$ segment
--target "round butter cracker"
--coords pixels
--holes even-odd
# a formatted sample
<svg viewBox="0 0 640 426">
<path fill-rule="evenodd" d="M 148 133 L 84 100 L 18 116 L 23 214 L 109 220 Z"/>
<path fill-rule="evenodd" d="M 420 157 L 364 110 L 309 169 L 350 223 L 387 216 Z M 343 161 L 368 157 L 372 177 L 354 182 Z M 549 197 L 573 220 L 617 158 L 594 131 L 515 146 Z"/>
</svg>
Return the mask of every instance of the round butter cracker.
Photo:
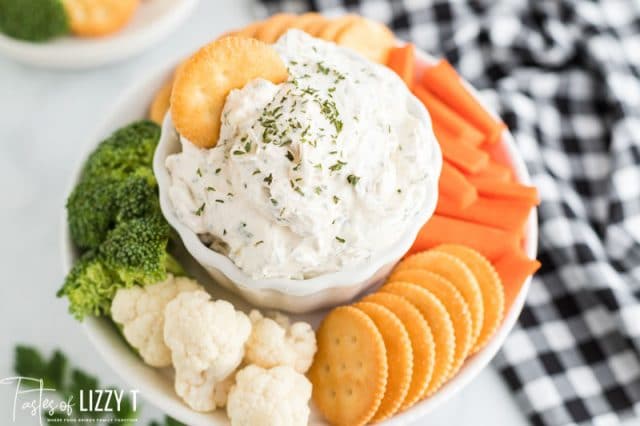
<svg viewBox="0 0 640 426">
<path fill-rule="evenodd" d="M 463 245 L 453 244 L 445 244 L 436 247 L 434 250 L 443 252 L 455 256 L 465 264 L 472 272 L 476 278 L 481 290 L 484 307 L 484 316 L 483 325 L 476 342 L 470 353 L 474 353 L 483 348 L 493 335 L 502 321 L 504 315 L 505 305 L 504 287 L 500 278 L 497 272 L 491 263 L 481 254 L 475 250 Z"/>
<path fill-rule="evenodd" d="M 453 325 L 449 314 L 442 303 L 430 292 L 414 284 L 402 282 L 386 283 L 379 291 L 394 294 L 403 297 L 417 308 L 427 322 L 432 332 L 436 349 L 434 370 L 430 382 L 421 398 L 430 396 L 441 387 L 449 376 L 454 357 L 455 349 L 455 335 Z"/>
<path fill-rule="evenodd" d="M 307 375 L 313 386 L 312 397 L 317 407 L 330 423 L 339 426 L 359 426 L 368 423 L 376 412 L 385 394 L 388 372 L 388 362 L 383 338 L 372 319 L 362 311 L 352 306 L 343 306 L 334 309 L 324 318 L 316 334 L 318 348 L 312 365 Z"/>
<path fill-rule="evenodd" d="M 116 32 L 127 24 L 133 16 L 140 3 L 140 0 L 63 0 L 62 2 L 68 17 L 70 29 L 75 34 L 79 36 L 90 37 L 97 37 L 107 35 Z"/>
<path fill-rule="evenodd" d="M 359 17 L 359 18 L 350 22 L 336 33 L 333 40 L 339 45 L 345 47 L 353 49 L 370 60 L 377 63 L 386 64 L 390 50 L 395 44 L 395 37 L 389 28 L 382 24 L 371 20 Z"/>
<path fill-rule="evenodd" d="M 353 306 L 361 310 L 371 318 L 382 335 L 388 359 L 388 375 L 385 393 L 378 409 L 370 421 L 376 423 L 390 417 L 398 411 L 406 396 L 411 382 L 413 366 L 413 356 L 410 338 L 405 327 L 398 317 L 390 310 L 380 305 L 369 302 L 359 302 Z"/>
<path fill-rule="evenodd" d="M 276 42 L 280 36 L 288 30 L 297 17 L 295 15 L 283 13 L 279 13 L 272 16 L 265 21 L 257 28 L 253 37 L 263 42 L 271 44 Z"/>
<path fill-rule="evenodd" d="M 433 373 L 435 362 L 435 343 L 430 327 L 418 309 L 402 297 L 391 293 L 377 292 L 367 296 L 362 300 L 380 305 L 388 309 L 395 314 L 405 327 L 410 338 L 414 362 L 411 381 L 408 391 L 400 407 L 400 411 L 407 409 L 416 403 L 425 392 Z"/>
<path fill-rule="evenodd" d="M 158 91 L 155 96 L 150 107 L 149 114 L 149 118 L 153 121 L 160 125 L 162 125 L 165 115 L 169 109 L 170 105 L 171 92 L 173 87 L 173 77 L 171 77 Z"/>
<path fill-rule="evenodd" d="M 484 308 L 482 294 L 480 287 L 475 277 L 470 269 L 459 259 L 449 254 L 433 250 L 429 250 L 412 255 L 401 261 L 396 267 L 394 272 L 409 269 L 420 269 L 429 271 L 438 274 L 453 284 L 459 290 L 466 302 L 469 308 L 473 322 L 472 329 L 472 348 L 478 338 L 483 325 L 484 317 Z"/>
<path fill-rule="evenodd" d="M 180 66 L 176 76 L 170 102 L 173 122 L 180 135 L 199 147 L 208 148 L 217 145 L 221 124 L 221 116 L 228 93 L 232 90 L 241 88 L 254 79 L 261 78 L 277 83 L 285 81 L 288 77 L 286 66 L 273 48 L 267 44 L 254 39 L 233 36 L 229 36 L 213 42 L 203 47 Z"/>
<path fill-rule="evenodd" d="M 355 15 L 349 14 L 332 19 L 328 20 L 324 26 L 317 35 L 317 37 L 327 41 L 336 41 L 336 38 L 341 31 L 351 23 L 361 18 Z"/>
<path fill-rule="evenodd" d="M 328 23 L 329 19 L 321 15 L 319 15 L 310 20 L 303 25 L 301 29 L 308 34 L 314 37 L 319 37 L 322 30 Z"/>
<path fill-rule="evenodd" d="M 306 32 L 306 28 L 310 27 L 316 23 L 325 19 L 319 13 L 315 12 L 309 12 L 298 16 L 292 21 L 290 25 L 290 29 L 298 29 Z"/>
<path fill-rule="evenodd" d="M 455 286 L 441 276 L 425 270 L 408 270 L 395 271 L 387 281 L 392 282 L 396 281 L 407 282 L 417 285 L 429 291 L 441 301 L 451 317 L 454 328 L 456 345 L 453 364 L 450 373 L 450 377 L 457 373 L 466 358 L 469 354 L 472 347 L 472 320 L 469 308 L 459 291 Z"/>
</svg>

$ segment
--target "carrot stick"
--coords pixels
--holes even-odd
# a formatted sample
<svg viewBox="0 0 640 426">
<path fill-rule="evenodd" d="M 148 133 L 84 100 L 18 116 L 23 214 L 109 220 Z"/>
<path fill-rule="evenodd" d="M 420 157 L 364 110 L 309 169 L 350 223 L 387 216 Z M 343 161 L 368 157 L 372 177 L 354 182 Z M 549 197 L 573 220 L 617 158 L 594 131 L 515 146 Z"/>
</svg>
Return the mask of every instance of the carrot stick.
<svg viewBox="0 0 640 426">
<path fill-rule="evenodd" d="M 446 105 L 430 92 L 419 86 L 413 88 L 414 94 L 425 106 L 428 110 L 434 124 L 437 123 L 438 127 L 442 129 L 446 129 L 457 140 L 466 142 L 474 146 L 478 146 L 482 144 L 485 139 L 485 135 L 468 122 Z"/>
<path fill-rule="evenodd" d="M 491 116 L 488 112 L 467 89 L 463 84 L 459 76 L 453 67 L 445 60 L 441 60 L 438 64 L 425 70 L 422 75 L 421 82 L 422 86 L 434 94 L 448 106 L 470 123 L 485 134 L 488 143 L 492 144 L 496 142 L 500 139 L 502 132 L 506 127 L 502 122 Z"/>
<path fill-rule="evenodd" d="M 408 254 L 426 250 L 442 243 L 453 243 L 466 245 L 477 250 L 490 260 L 494 260 L 500 257 L 504 253 L 517 250 L 519 240 L 516 234 L 495 228 L 456 219 L 446 217 L 436 214 L 421 228 L 415 241 Z"/>
<path fill-rule="evenodd" d="M 513 171 L 512 166 L 511 155 L 504 144 L 498 143 L 493 145 L 485 144 L 481 147 L 490 157 L 493 162 L 506 166 Z"/>
<path fill-rule="evenodd" d="M 435 213 L 445 216 L 485 225 L 505 230 L 517 234 L 521 236 L 533 205 L 518 200 L 500 199 L 491 199 L 484 197 L 480 197 L 471 205 L 463 209 L 457 208 L 455 204 L 446 197 L 442 197 L 438 201 Z"/>
<path fill-rule="evenodd" d="M 516 200 L 520 200 L 531 205 L 539 205 L 539 200 L 538 193 L 536 188 L 531 186 L 527 186 L 514 182 L 500 182 L 493 179 L 471 176 L 466 177 L 470 183 L 475 186 L 479 194 L 483 195 L 489 198 L 504 198 Z"/>
<path fill-rule="evenodd" d="M 454 167 L 445 161 L 443 164 L 439 182 L 439 197 L 449 199 L 454 206 L 461 209 L 471 205 L 477 198 L 477 191 L 474 186 L 470 184 L 465 176 Z"/>
<path fill-rule="evenodd" d="M 397 73 L 410 88 L 413 86 L 414 73 L 415 67 L 415 45 L 409 43 L 399 47 L 393 47 L 389 52 L 387 63 L 388 67 Z"/>
<path fill-rule="evenodd" d="M 441 147 L 443 156 L 449 162 L 463 171 L 469 173 L 478 173 L 488 165 L 489 161 L 489 157 L 487 153 L 481 150 L 467 144 L 456 142 L 447 130 L 441 129 L 436 136 Z"/>
<path fill-rule="evenodd" d="M 512 173 L 511 169 L 507 166 L 499 163 L 495 161 L 489 161 L 487 167 L 483 169 L 476 173 L 469 174 L 469 176 L 482 179 L 491 179 L 496 181 L 505 182 L 511 181 L 512 177 Z"/>
<path fill-rule="evenodd" d="M 538 270 L 541 265 L 539 261 L 530 259 L 520 249 L 518 251 L 507 253 L 494 262 L 494 266 L 500 277 L 503 283 L 505 295 L 505 310 L 509 309 L 513 303 L 526 279 Z"/>
</svg>

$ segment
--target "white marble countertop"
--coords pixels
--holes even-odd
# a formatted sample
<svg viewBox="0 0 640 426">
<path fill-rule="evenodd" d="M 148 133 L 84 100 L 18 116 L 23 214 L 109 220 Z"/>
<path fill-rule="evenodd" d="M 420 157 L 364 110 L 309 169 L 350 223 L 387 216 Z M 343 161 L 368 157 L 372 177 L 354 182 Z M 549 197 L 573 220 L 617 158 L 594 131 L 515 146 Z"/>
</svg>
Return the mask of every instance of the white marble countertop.
<svg viewBox="0 0 640 426">
<path fill-rule="evenodd" d="M 66 301 L 54 298 L 63 278 L 59 254 L 60 214 L 64 206 L 69 176 L 92 132 L 117 95 L 139 76 L 170 59 L 189 52 L 223 31 L 251 21 L 250 0 L 205 0 L 182 28 L 150 51 L 130 61 L 97 70 L 78 72 L 57 72 L 31 68 L 0 57 L 0 192 L 2 199 L 0 211 L 0 256 L 2 260 L 3 279 L 0 288 L 0 378 L 12 375 L 13 348 L 16 343 L 33 344 L 48 352 L 54 348 L 61 348 L 78 364 L 100 377 L 102 383 L 128 389 L 127 385 L 101 360 L 84 335 L 81 327 L 66 312 Z M 527 423 L 495 370 L 488 368 L 468 387 L 419 424 L 442 425 L 523 425 Z M 0 424 L 12 425 L 10 416 L 13 399 L 13 387 L 0 385 Z M 159 418 L 162 411 L 146 403 L 143 418 Z M 16 420 L 15 425 L 38 425 L 37 420 L 24 417 Z"/>
</svg>

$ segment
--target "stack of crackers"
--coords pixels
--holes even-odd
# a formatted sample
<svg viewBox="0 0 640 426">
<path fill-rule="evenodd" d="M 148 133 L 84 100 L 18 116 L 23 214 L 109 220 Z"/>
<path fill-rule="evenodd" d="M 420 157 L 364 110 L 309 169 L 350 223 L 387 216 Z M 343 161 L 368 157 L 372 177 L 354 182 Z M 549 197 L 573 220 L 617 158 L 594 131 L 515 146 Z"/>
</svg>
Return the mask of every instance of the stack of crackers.
<svg viewBox="0 0 640 426">
<path fill-rule="evenodd" d="M 397 265 L 385 284 L 375 293 L 368 295 L 354 305 L 335 308 L 326 316 L 317 332 L 318 350 L 309 374 L 313 387 L 313 399 L 322 413 L 332 424 L 352 426 L 381 421 L 431 395 L 458 373 L 466 358 L 480 350 L 489 340 L 502 321 L 504 310 L 504 290 L 498 274 L 489 261 L 477 251 L 462 245 L 447 244 L 407 257 Z"/>
<path fill-rule="evenodd" d="M 339 45 L 353 49 L 372 61 L 385 64 L 390 48 L 394 46 L 395 40 L 394 36 L 390 29 L 380 23 L 352 14 L 345 15 L 335 18 L 328 18 L 317 13 L 311 12 L 299 15 L 281 13 L 272 16 L 265 20 L 254 23 L 242 29 L 224 34 L 222 37 L 230 35 L 242 37 L 254 38 L 269 44 L 274 43 L 286 32 L 291 29 L 301 30 L 314 37 L 333 42 Z"/>
</svg>

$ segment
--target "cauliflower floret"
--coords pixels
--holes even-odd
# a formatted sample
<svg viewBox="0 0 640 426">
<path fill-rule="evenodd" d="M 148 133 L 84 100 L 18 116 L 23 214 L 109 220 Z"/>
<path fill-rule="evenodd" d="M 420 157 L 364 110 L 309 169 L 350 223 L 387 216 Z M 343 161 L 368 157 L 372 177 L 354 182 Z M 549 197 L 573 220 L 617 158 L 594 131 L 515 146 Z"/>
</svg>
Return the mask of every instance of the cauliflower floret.
<svg viewBox="0 0 640 426">
<path fill-rule="evenodd" d="M 166 367 L 171 365 L 171 354 L 169 348 L 165 345 L 163 333 L 164 327 L 164 310 L 167 304 L 182 292 L 195 291 L 202 288 L 197 282 L 185 277 L 175 277 L 169 274 L 166 280 L 159 283 L 142 287 L 122 288 L 118 290 L 112 302 L 111 309 L 111 315 L 113 320 L 122 327 L 122 332 L 127 342 L 138 351 L 144 362 L 153 367 Z"/>
<path fill-rule="evenodd" d="M 221 381 L 210 370 L 206 370 L 198 375 L 191 372 L 176 372 L 175 383 L 175 388 L 176 392 L 193 410 L 203 412 L 213 411 L 218 407 L 223 407 L 226 405 L 229 392 L 232 386 L 235 382 L 235 375 L 231 374 Z"/>
<path fill-rule="evenodd" d="M 248 315 L 254 327 L 247 343 L 245 360 L 249 364 L 253 364 L 265 368 L 286 365 L 293 367 L 298 373 L 304 373 L 310 368 L 317 348 L 315 334 L 310 325 L 304 322 L 298 322 L 291 324 L 288 318 L 281 314 L 276 314 L 273 319 L 262 316 L 259 311 L 254 310 Z"/>
<path fill-rule="evenodd" d="M 234 309 L 233 305 L 223 300 L 212 301 L 208 293 L 203 290 L 181 294 L 168 304 L 165 311 L 164 339 L 171 352 L 172 359 L 176 372 L 176 392 L 196 411 L 212 411 L 224 398 L 214 396 L 219 386 L 240 364 L 244 355 L 244 347 L 251 331 L 251 323 L 245 314 Z"/>
<path fill-rule="evenodd" d="M 227 403 L 227 414 L 233 426 L 288 426 L 307 425 L 310 412 L 308 403 L 311 396 L 312 386 L 305 376 L 297 372 L 291 366 L 279 366 L 267 370 L 252 364 L 236 373 L 236 382 L 230 390 Z"/>
</svg>

